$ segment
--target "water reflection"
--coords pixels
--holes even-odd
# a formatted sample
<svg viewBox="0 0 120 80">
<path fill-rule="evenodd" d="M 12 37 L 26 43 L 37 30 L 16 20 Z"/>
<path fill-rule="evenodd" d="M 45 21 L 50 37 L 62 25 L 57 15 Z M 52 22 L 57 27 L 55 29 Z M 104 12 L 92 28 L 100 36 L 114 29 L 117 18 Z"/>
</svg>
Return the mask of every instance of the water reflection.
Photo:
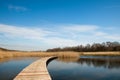
<svg viewBox="0 0 120 80">
<path fill-rule="evenodd" d="M 8 58 L 0 59 L 0 80 L 13 80 L 14 77 L 23 69 L 27 66 L 34 61 L 38 59 L 40 59 L 40 57 L 18 57 L 14 58 Z"/>
<path fill-rule="evenodd" d="M 114 58 L 115 59 L 107 58 L 81 58 L 76 62 L 81 64 L 85 63 L 90 66 L 93 65 L 95 67 L 102 67 L 110 69 L 113 68 L 120 68 L 120 57 L 119 59 L 117 58 L 118 59 Z"/>
<path fill-rule="evenodd" d="M 79 58 L 59 58 L 50 62 L 48 66 L 48 70 L 52 78 L 52 80 L 120 80 L 120 75 L 119 77 L 120 71 L 120 57 L 102 56 L 82 56 Z"/>
<path fill-rule="evenodd" d="M 80 59 L 78 58 L 73 58 L 75 57 L 71 58 L 67 58 L 61 57 L 56 60 L 67 63 L 74 62 L 76 62 Z"/>
<path fill-rule="evenodd" d="M 89 66 L 100 67 L 109 68 L 107 69 L 116 68 L 120 68 L 120 56 L 114 57 L 116 56 L 82 56 L 79 58 L 58 58 L 57 60 L 62 62 L 69 63 L 73 62 L 78 63 L 82 65 L 83 64 L 87 64 Z"/>
</svg>

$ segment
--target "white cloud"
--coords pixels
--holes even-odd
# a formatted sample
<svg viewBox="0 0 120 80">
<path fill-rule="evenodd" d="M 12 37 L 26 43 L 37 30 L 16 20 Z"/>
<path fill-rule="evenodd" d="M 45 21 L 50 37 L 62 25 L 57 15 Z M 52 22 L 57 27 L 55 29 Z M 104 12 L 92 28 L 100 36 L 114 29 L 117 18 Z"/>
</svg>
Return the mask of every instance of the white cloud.
<svg viewBox="0 0 120 80">
<path fill-rule="evenodd" d="M 27 8 L 20 6 L 8 5 L 8 9 L 19 11 L 24 11 L 29 10 Z"/>
<path fill-rule="evenodd" d="M 64 26 L 64 29 L 68 31 L 73 31 L 77 32 L 75 31 L 80 32 L 84 32 L 89 31 L 87 32 L 93 31 L 98 29 L 98 26 L 92 25 L 66 25 L 68 26 Z"/>
<path fill-rule="evenodd" d="M 43 51 L 44 49 L 45 48 L 34 45 L 30 45 L 18 44 L 13 45 L 15 44 L 0 44 L 2 47 L 2 48 L 6 48 L 12 50 L 22 50 L 33 51 L 37 51 L 42 49 Z"/>
<path fill-rule="evenodd" d="M 43 50 L 45 49 L 57 47 L 74 46 L 82 44 L 92 43 L 94 42 L 115 41 L 120 41 L 120 36 L 117 31 L 117 34 L 116 31 L 111 33 L 115 33 L 113 34 L 110 33 L 112 32 L 108 29 L 109 30 L 104 30 L 104 29 L 98 26 L 94 25 L 79 25 L 75 24 L 69 25 L 57 25 L 53 27 L 55 28 L 50 27 L 44 28 L 43 26 L 35 27 L 24 27 L 14 26 L 2 24 L 0 24 L 0 35 L 2 43 L 3 45 L 4 43 L 4 41 L 2 41 L 6 38 L 7 40 L 8 38 L 7 42 L 13 44 L 13 43 L 16 44 L 17 42 L 17 40 L 19 45 L 20 43 L 21 45 L 22 41 L 19 41 L 19 39 L 23 40 L 24 45 L 22 46 L 26 45 L 26 47 L 28 47 L 27 45 L 29 44 L 33 45 L 35 50 L 41 49 L 39 48 L 43 49 Z M 27 48 L 21 47 L 22 50 L 23 49 L 32 49 L 32 47 L 28 48 Z M 14 43 L 14 41 L 11 42 L 9 39 L 14 40 L 15 40 L 16 43 Z M 20 47 L 16 47 L 17 49 L 20 48 Z M 27 40 L 31 40 L 29 41 L 27 43 Z M 38 49 L 37 48 L 35 47 L 38 47 Z M 15 48 L 14 46 L 13 48 Z M 31 41 L 33 42 L 30 42 Z"/>
<path fill-rule="evenodd" d="M 41 29 L 38 30 L 34 29 L 27 28 L 12 26 L 8 25 L 0 24 L 0 33 L 2 33 L 6 36 L 13 37 L 18 37 L 32 39 L 41 39 L 42 37 L 47 35 L 48 34 L 50 33 Z"/>
<path fill-rule="evenodd" d="M 107 36 L 103 36 L 103 37 L 111 40 L 120 41 L 120 35 L 105 35 Z"/>
<path fill-rule="evenodd" d="M 75 40 L 63 38 L 55 37 L 51 37 L 47 39 L 45 37 L 43 41 L 49 45 L 53 46 L 54 47 L 59 47 L 70 46 L 74 46 L 80 44 L 76 42 L 78 41 Z"/>
<path fill-rule="evenodd" d="M 110 40 L 120 41 L 120 35 L 114 33 L 114 34 L 109 33 L 100 31 L 96 31 L 92 34 L 96 35 L 94 36 L 97 37 Z"/>
<path fill-rule="evenodd" d="M 104 36 L 108 34 L 104 32 L 102 32 L 98 31 L 100 32 L 95 32 L 93 33 L 97 36 Z"/>
</svg>

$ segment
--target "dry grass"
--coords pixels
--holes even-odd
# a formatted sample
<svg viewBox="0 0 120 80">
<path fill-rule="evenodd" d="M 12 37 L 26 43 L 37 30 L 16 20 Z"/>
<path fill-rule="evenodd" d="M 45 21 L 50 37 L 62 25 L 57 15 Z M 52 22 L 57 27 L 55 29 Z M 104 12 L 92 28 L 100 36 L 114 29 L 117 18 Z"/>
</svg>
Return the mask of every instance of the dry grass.
<svg viewBox="0 0 120 80">
<path fill-rule="evenodd" d="M 120 51 L 118 52 L 24 52 L 20 51 L 22 52 L 18 51 L 4 51 L 0 50 L 0 59 L 4 58 L 17 57 L 41 57 L 52 56 L 56 56 L 60 58 L 76 58 L 80 56 L 81 55 L 96 55 L 105 56 L 103 55 L 107 56 L 106 55 L 112 56 L 110 55 L 114 56 L 118 56 L 119 55 L 120 57 Z"/>
<path fill-rule="evenodd" d="M 42 57 L 51 56 L 64 57 L 79 57 L 79 54 L 75 52 L 27 52 L 13 51 L 0 51 L 0 58 L 4 58 L 17 57 Z"/>
<path fill-rule="evenodd" d="M 74 58 L 79 57 L 79 53 L 77 52 L 54 52 L 55 56 L 62 58 L 67 58 L 65 57 L 70 58 Z M 51 53 L 53 53 L 52 51 Z"/>
<path fill-rule="evenodd" d="M 82 52 L 78 54 L 81 55 L 90 55 L 95 56 L 93 55 L 98 56 L 120 56 L 120 51 L 116 52 Z"/>
</svg>

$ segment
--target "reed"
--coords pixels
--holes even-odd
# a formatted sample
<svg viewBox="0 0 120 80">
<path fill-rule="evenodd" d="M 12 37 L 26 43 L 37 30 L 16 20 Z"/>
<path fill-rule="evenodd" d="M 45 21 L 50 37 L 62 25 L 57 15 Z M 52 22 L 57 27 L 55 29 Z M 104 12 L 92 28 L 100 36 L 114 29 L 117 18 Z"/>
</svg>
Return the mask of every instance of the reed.
<svg viewBox="0 0 120 80">
<path fill-rule="evenodd" d="M 120 56 L 120 51 L 116 51 L 118 52 L 84 52 L 78 54 L 80 55 L 86 55 L 99 56 Z"/>
<path fill-rule="evenodd" d="M 120 51 L 118 52 L 36 52 L 38 51 L 34 52 L 36 51 L 29 52 L 25 51 L 27 52 L 23 51 L 6 51 L 0 50 L 0 59 L 3 58 L 18 57 L 45 57 L 52 56 L 56 56 L 60 58 L 76 58 L 82 55 L 93 55 L 97 56 L 95 55 L 100 56 L 120 56 Z"/>
<path fill-rule="evenodd" d="M 55 56 L 63 58 L 75 58 L 79 57 L 79 56 L 78 52 L 55 52 Z"/>
<path fill-rule="evenodd" d="M 0 58 L 4 58 L 15 57 L 46 57 L 51 56 L 64 57 L 79 57 L 79 54 L 75 52 L 33 52 L 35 51 L 31 52 L 27 52 L 23 51 L 25 52 L 19 51 L 0 51 Z"/>
</svg>

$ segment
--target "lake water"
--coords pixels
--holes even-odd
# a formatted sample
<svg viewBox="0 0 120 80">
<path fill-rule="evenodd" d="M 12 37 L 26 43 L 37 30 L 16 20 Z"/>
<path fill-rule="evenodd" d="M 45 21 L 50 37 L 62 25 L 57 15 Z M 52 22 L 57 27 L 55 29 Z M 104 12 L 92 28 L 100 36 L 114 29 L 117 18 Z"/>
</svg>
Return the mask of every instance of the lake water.
<svg viewBox="0 0 120 80">
<path fill-rule="evenodd" d="M 47 67 L 48 67 L 49 72 L 53 80 L 120 80 L 120 57 L 118 56 L 119 57 L 102 56 L 81 56 L 81 57 L 77 59 L 78 58 L 59 58 L 54 60 L 49 63 Z M 16 58 L 12 58 L 0 59 L 0 80 L 13 80 L 13 79 L 20 71 L 31 63 L 37 60 L 37 59 L 41 59 L 38 57 L 20 57 Z"/>
<path fill-rule="evenodd" d="M 57 59 L 49 63 L 48 68 L 48 69 L 53 80 L 120 80 L 120 57 L 103 56 L 82 56 L 78 59 L 72 58 L 67 58 Z"/>
<path fill-rule="evenodd" d="M 0 80 L 13 80 L 14 77 L 23 69 L 31 63 L 38 59 L 41 59 L 37 57 L 18 57 L 16 58 L 12 58 L 0 59 Z"/>
</svg>

